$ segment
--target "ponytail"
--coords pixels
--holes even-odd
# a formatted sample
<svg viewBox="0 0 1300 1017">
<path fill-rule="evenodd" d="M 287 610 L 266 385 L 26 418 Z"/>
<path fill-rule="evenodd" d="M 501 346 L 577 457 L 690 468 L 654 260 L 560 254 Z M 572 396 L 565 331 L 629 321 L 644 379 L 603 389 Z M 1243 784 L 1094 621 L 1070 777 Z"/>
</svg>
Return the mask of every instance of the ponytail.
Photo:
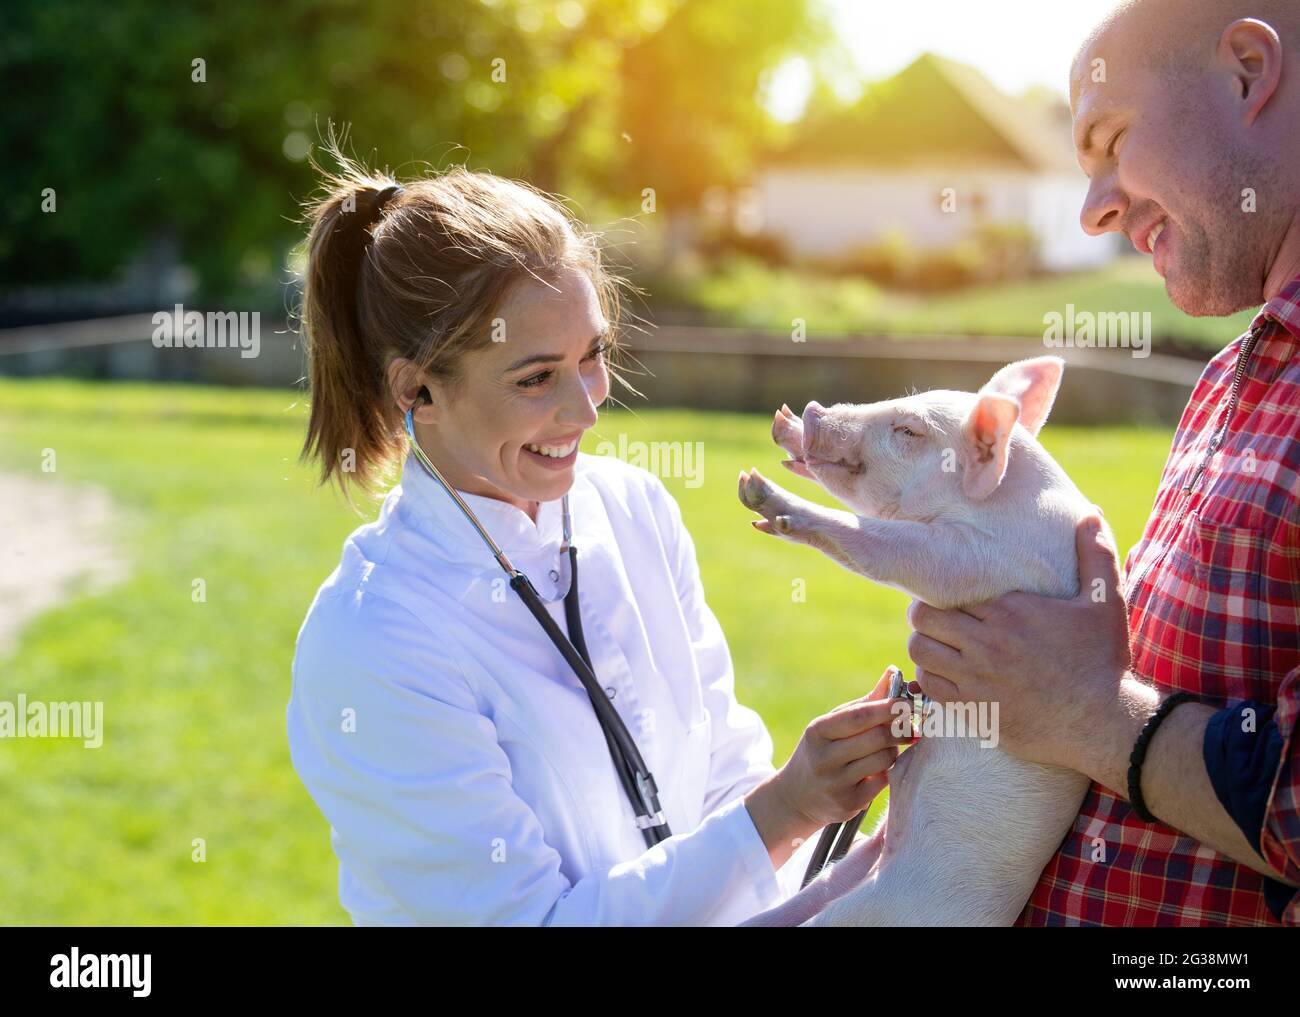
<svg viewBox="0 0 1300 1017">
<path fill-rule="evenodd" d="M 402 189 L 392 179 L 359 179 L 338 188 L 319 205 L 311 230 L 303 318 L 307 339 L 311 409 L 301 459 L 319 458 L 322 484 L 335 479 L 346 494 L 349 474 L 361 490 L 371 492 L 377 479 L 375 465 L 390 461 L 401 448 L 384 409 L 388 396 L 381 345 L 366 340 L 358 307 L 361 275 L 368 269 L 373 230 L 390 199 Z"/>
</svg>

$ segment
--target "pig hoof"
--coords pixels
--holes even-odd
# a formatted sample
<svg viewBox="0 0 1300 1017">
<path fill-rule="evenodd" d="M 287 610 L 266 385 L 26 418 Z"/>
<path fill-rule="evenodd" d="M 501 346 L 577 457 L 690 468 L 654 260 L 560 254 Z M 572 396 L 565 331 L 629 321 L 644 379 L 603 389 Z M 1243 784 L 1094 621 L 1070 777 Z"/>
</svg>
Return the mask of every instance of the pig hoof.
<svg viewBox="0 0 1300 1017">
<path fill-rule="evenodd" d="M 756 470 L 741 473 L 739 483 L 739 496 L 742 503 L 753 511 L 760 511 L 762 506 L 767 499 L 768 485 L 765 479 Z"/>
<path fill-rule="evenodd" d="M 740 499 L 747 507 L 763 516 L 765 526 L 755 526 L 765 532 L 789 536 L 800 528 L 795 517 L 799 514 L 799 506 L 783 489 L 767 480 L 756 470 L 742 472 L 740 479 Z"/>
<path fill-rule="evenodd" d="M 794 459 L 803 459 L 803 434 L 801 421 L 790 412 L 784 404 L 781 410 L 774 415 L 772 434 L 774 442 L 783 449 Z"/>
</svg>

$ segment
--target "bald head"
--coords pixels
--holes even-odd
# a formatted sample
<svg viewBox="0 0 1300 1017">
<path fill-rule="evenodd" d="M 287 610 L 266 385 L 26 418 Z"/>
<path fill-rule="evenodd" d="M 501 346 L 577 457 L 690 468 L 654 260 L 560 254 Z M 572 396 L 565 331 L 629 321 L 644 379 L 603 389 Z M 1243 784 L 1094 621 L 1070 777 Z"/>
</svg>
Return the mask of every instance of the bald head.
<svg viewBox="0 0 1300 1017">
<path fill-rule="evenodd" d="M 1275 31 L 1284 49 L 1300 55 L 1300 0 L 1120 0 L 1087 38 L 1077 54 L 1071 74 L 1071 99 L 1073 104 L 1083 79 L 1093 73 L 1093 60 L 1106 59 L 1105 52 L 1116 51 L 1117 58 L 1129 57 L 1131 65 L 1148 68 L 1172 83 L 1183 76 L 1205 70 L 1212 59 L 1226 27 L 1236 21 L 1249 18 L 1263 22 Z"/>
<path fill-rule="evenodd" d="M 1071 100 L 1076 151 L 1091 184 L 1080 219 L 1087 233 L 1124 232 L 1142 254 L 1150 254 L 1172 301 L 1190 315 L 1226 315 L 1267 300 L 1300 272 L 1300 103 L 1300 0 L 1128 0 L 1117 5 L 1086 40 L 1071 68 Z"/>
</svg>

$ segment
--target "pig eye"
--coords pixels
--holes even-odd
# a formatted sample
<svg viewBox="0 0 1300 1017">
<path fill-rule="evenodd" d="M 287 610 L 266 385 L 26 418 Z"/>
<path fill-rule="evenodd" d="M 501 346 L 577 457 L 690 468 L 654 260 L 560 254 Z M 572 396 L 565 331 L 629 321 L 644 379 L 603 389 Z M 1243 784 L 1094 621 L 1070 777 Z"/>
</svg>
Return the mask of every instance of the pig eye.
<svg viewBox="0 0 1300 1017">
<path fill-rule="evenodd" d="M 896 425 L 894 428 L 895 432 L 902 431 L 906 436 L 913 437 L 920 437 L 921 435 L 906 425 Z"/>
</svg>

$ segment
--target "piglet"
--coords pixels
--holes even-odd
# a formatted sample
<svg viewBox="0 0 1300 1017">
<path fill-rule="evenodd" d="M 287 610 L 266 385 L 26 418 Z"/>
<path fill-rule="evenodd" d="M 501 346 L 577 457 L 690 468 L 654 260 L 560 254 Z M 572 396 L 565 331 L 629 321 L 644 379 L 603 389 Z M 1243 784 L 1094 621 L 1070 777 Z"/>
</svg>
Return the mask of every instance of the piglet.
<svg viewBox="0 0 1300 1017">
<path fill-rule="evenodd" d="M 1055 401 L 1065 362 L 1055 356 L 1015 362 L 999 370 L 978 394 L 940 390 L 865 405 L 809 403 L 801 419 L 783 406 L 774 419 L 773 439 L 791 455 L 786 468 L 821 485 L 853 511 L 830 510 L 797 497 L 752 470 L 740 474 L 739 500 L 762 517 L 754 526 L 766 533 L 817 549 L 852 571 L 940 608 L 962 607 L 1016 590 L 1068 599 L 1077 595 L 1076 524 L 1094 508 L 1036 439 Z M 787 901 L 745 925 L 1011 925 L 1023 909 L 1042 870 L 1072 825 L 1090 781 L 1072 770 L 1020 761 L 968 728 L 966 736 L 921 737 L 889 770 L 890 800 L 887 818 L 839 862 Z M 970 703 L 963 719 L 972 720 L 978 712 Z M 983 716 L 997 719 L 990 703 Z"/>
</svg>

